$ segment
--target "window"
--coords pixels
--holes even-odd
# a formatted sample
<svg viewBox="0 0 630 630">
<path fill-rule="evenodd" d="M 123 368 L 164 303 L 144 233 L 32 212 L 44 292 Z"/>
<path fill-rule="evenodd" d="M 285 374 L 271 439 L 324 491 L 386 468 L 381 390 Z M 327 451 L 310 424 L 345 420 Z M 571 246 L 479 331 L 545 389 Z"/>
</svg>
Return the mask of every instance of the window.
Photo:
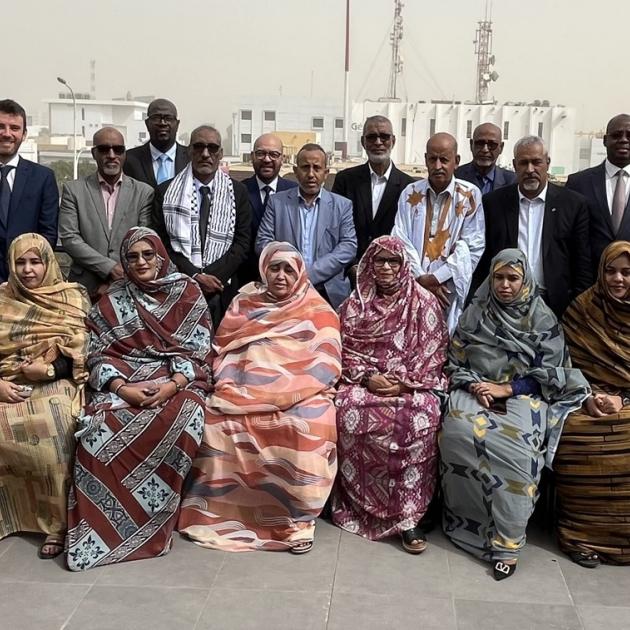
<svg viewBox="0 0 630 630">
<path fill-rule="evenodd" d="M 252 137 L 250 133 L 242 133 L 241 136 L 241 143 L 251 143 L 251 139 Z"/>
<path fill-rule="evenodd" d="M 544 125 L 543 122 L 539 122 L 538 125 L 538 134 L 537 132 L 538 137 L 542 138 L 543 136 Z"/>
<path fill-rule="evenodd" d="M 139 138 L 141 141 L 145 141 L 147 136 L 147 133 L 145 132 L 139 132 Z"/>
<path fill-rule="evenodd" d="M 473 121 L 471 120 L 467 120 L 466 123 L 466 138 L 471 140 L 472 136 L 472 129 Z"/>
<path fill-rule="evenodd" d="M 264 121 L 275 121 L 276 119 L 276 112 L 274 111 L 265 111 L 264 114 Z"/>
<path fill-rule="evenodd" d="M 435 118 L 431 118 L 430 120 L 430 124 L 429 135 L 432 136 L 435 134 L 436 124 L 436 120 Z"/>
<path fill-rule="evenodd" d="M 582 160 L 590 160 L 591 154 L 591 149 L 589 145 L 588 147 L 586 147 L 580 148 L 579 153 L 579 159 Z"/>
<path fill-rule="evenodd" d="M 315 129 L 324 129 L 324 118 L 322 117 L 313 117 L 312 120 L 312 128 Z"/>
<path fill-rule="evenodd" d="M 247 120 L 251 121 L 252 119 L 252 111 L 250 110 L 241 110 L 241 120 Z"/>
<path fill-rule="evenodd" d="M 509 121 L 505 121 L 503 127 L 503 138 L 504 140 L 508 140 L 509 138 L 509 125 L 510 125 Z"/>
<path fill-rule="evenodd" d="M 335 121 L 335 128 L 338 129 L 343 129 L 344 127 L 344 122 L 343 118 L 336 118 Z"/>
<path fill-rule="evenodd" d="M 336 141 L 334 144 L 334 150 L 337 152 L 343 152 L 345 148 L 345 142 L 340 141 Z"/>
<path fill-rule="evenodd" d="M 406 117 L 405 117 L 401 119 L 401 137 L 405 137 L 406 135 L 407 120 Z"/>
</svg>

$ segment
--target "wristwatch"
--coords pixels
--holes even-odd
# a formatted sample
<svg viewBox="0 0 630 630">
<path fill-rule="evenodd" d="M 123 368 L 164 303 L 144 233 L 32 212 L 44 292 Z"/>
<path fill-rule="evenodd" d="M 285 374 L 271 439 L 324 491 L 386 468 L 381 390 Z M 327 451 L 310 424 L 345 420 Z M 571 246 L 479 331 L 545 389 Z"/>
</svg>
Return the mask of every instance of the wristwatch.
<svg viewBox="0 0 630 630">
<path fill-rule="evenodd" d="M 46 373 L 47 377 L 51 379 L 54 379 L 56 374 L 55 369 L 53 363 L 49 364 L 48 365 Z"/>
</svg>

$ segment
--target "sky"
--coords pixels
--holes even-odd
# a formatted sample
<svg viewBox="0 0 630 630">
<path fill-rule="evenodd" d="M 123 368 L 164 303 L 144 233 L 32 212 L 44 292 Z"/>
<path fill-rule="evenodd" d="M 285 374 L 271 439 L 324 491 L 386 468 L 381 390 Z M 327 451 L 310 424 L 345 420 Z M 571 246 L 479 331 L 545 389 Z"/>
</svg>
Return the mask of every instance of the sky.
<svg viewBox="0 0 630 630">
<path fill-rule="evenodd" d="M 127 94 L 157 96 L 171 99 L 178 107 L 183 132 L 203 123 L 215 123 L 223 132 L 231 122 L 231 114 L 246 97 L 276 94 L 309 98 L 343 104 L 345 0 L 105 0 L 22 0 L 2 3 L 3 53 L 0 57 L 0 75 L 5 83 L 2 98 L 14 98 L 31 113 L 45 113 L 44 98 L 56 97 L 61 87 L 55 78 L 62 75 L 77 92 L 89 92 L 90 59 L 96 59 L 96 96 L 101 99 Z M 577 108 L 577 130 L 590 131 L 602 129 L 611 116 L 630 109 L 630 79 L 626 64 L 630 2 L 626 0 L 493 0 L 495 69 L 500 76 L 489 92 L 498 102 L 544 100 Z M 476 62 L 473 41 L 478 20 L 484 16 L 485 0 L 405 0 L 403 52 L 404 68 L 398 94 L 411 100 L 450 99 L 474 99 Z M 351 0 L 350 100 L 381 97 L 386 92 L 391 51 L 387 37 L 393 21 L 394 0 Z"/>
</svg>

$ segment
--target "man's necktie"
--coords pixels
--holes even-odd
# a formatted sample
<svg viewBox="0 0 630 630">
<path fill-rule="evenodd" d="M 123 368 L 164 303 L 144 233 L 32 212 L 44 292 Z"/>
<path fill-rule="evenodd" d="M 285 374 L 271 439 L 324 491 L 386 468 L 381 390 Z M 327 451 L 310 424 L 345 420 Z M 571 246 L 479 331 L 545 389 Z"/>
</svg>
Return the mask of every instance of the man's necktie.
<svg viewBox="0 0 630 630">
<path fill-rule="evenodd" d="M 265 210 L 266 210 L 271 192 L 272 192 L 272 188 L 268 185 L 265 185 L 262 189 L 265 194 L 264 193 L 263 204 L 263 214 Z"/>
<path fill-rule="evenodd" d="M 170 178 L 169 177 L 168 161 L 170 160 L 169 156 L 165 154 L 161 154 L 158 159 L 159 159 L 159 165 L 156 178 L 158 185 Z"/>
<path fill-rule="evenodd" d="M 210 198 L 210 188 L 207 186 L 202 186 L 199 188 L 202 198 L 199 219 L 199 229 L 202 258 L 205 249 L 205 245 L 211 201 Z"/>
<path fill-rule="evenodd" d="M 612 222 L 615 233 L 616 234 L 619 230 L 624 214 L 626 202 L 626 189 L 625 182 L 626 172 L 621 168 L 617 173 L 617 182 L 614 193 L 612 204 Z"/>
<path fill-rule="evenodd" d="M 6 226 L 8 218 L 9 209 L 11 197 L 11 189 L 8 180 L 8 176 L 13 166 L 3 165 L 0 169 L 0 221 Z"/>
</svg>

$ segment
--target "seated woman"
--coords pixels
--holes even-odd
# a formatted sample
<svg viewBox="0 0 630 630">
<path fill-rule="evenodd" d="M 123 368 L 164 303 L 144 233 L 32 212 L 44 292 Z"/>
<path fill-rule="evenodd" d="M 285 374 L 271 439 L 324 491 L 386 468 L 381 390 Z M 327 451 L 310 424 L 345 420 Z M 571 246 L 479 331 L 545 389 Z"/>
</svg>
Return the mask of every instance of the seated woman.
<svg viewBox="0 0 630 630">
<path fill-rule="evenodd" d="M 395 237 L 383 236 L 372 242 L 359 263 L 356 290 L 341 307 L 342 341 L 342 383 L 336 396 L 339 462 L 339 473 L 332 497 L 332 521 L 346 530 L 373 540 L 401 534 L 403 547 L 410 553 L 420 553 L 426 549 L 426 539 L 417 525 L 424 515 L 435 491 L 438 457 L 437 436 L 441 419 L 441 393 L 445 398 L 446 380 L 443 374 L 448 338 L 442 311 L 435 297 L 417 283 L 411 271 L 402 242 Z"/>
<path fill-rule="evenodd" d="M 88 337 L 85 320 L 89 306 L 87 294 L 79 284 L 65 282 L 49 242 L 38 234 L 28 233 L 16 238 L 9 247 L 7 260 L 10 272 L 8 282 L 0 286 L 0 434 L 0 539 L 15 532 L 33 532 L 47 534 L 39 553 L 40 559 L 52 558 L 62 553 L 66 532 L 67 496 L 74 445 L 74 424 L 81 407 L 81 394 L 86 377 L 85 358 Z"/>
<path fill-rule="evenodd" d="M 582 370 L 594 392 L 586 401 L 583 409 L 572 414 L 567 418 L 554 464 L 559 512 L 558 530 L 560 546 L 578 564 L 590 568 L 598 566 L 602 561 L 614 564 L 630 564 L 630 417 L 630 242 L 612 242 L 603 252 L 596 284 L 578 297 L 565 313 L 563 324 L 573 364 Z"/>
<path fill-rule="evenodd" d="M 519 249 L 505 249 L 492 260 L 488 279 L 477 291 L 472 303 L 462 315 L 449 352 L 450 394 L 449 407 L 440 438 L 441 466 L 444 507 L 443 527 L 446 534 L 458 547 L 494 564 L 494 577 L 498 580 L 511 576 L 526 540 L 526 527 L 538 497 L 538 486 L 543 465 L 551 466 L 565 417 L 588 397 L 589 387 L 579 370 L 571 369 L 561 327 L 539 295 L 525 256 Z"/>
<path fill-rule="evenodd" d="M 114 282 L 89 315 L 90 340 L 88 361 L 89 381 L 94 393 L 80 419 L 73 485 L 69 499 L 67 562 L 70 569 L 76 571 L 113 563 L 162 555 L 169 551 L 179 508 L 182 486 L 199 445 L 203 428 L 209 376 L 207 364 L 211 348 L 212 329 L 205 299 L 196 283 L 186 276 L 175 271 L 157 234 L 148 228 L 132 228 L 123 239 L 120 252 L 125 278 Z"/>
<path fill-rule="evenodd" d="M 262 250 L 259 267 L 264 284 L 251 283 L 244 286 L 233 301 L 217 331 L 214 364 L 215 391 L 208 403 L 210 411 L 205 427 L 202 446 L 191 471 L 192 483 L 183 501 L 178 529 L 201 546 L 231 551 L 288 550 L 294 553 L 304 553 L 312 549 L 316 518 L 320 513 L 330 492 L 337 467 L 334 387 L 340 375 L 339 318 L 309 282 L 304 262 L 298 251 L 288 243 L 272 242 Z"/>
</svg>

